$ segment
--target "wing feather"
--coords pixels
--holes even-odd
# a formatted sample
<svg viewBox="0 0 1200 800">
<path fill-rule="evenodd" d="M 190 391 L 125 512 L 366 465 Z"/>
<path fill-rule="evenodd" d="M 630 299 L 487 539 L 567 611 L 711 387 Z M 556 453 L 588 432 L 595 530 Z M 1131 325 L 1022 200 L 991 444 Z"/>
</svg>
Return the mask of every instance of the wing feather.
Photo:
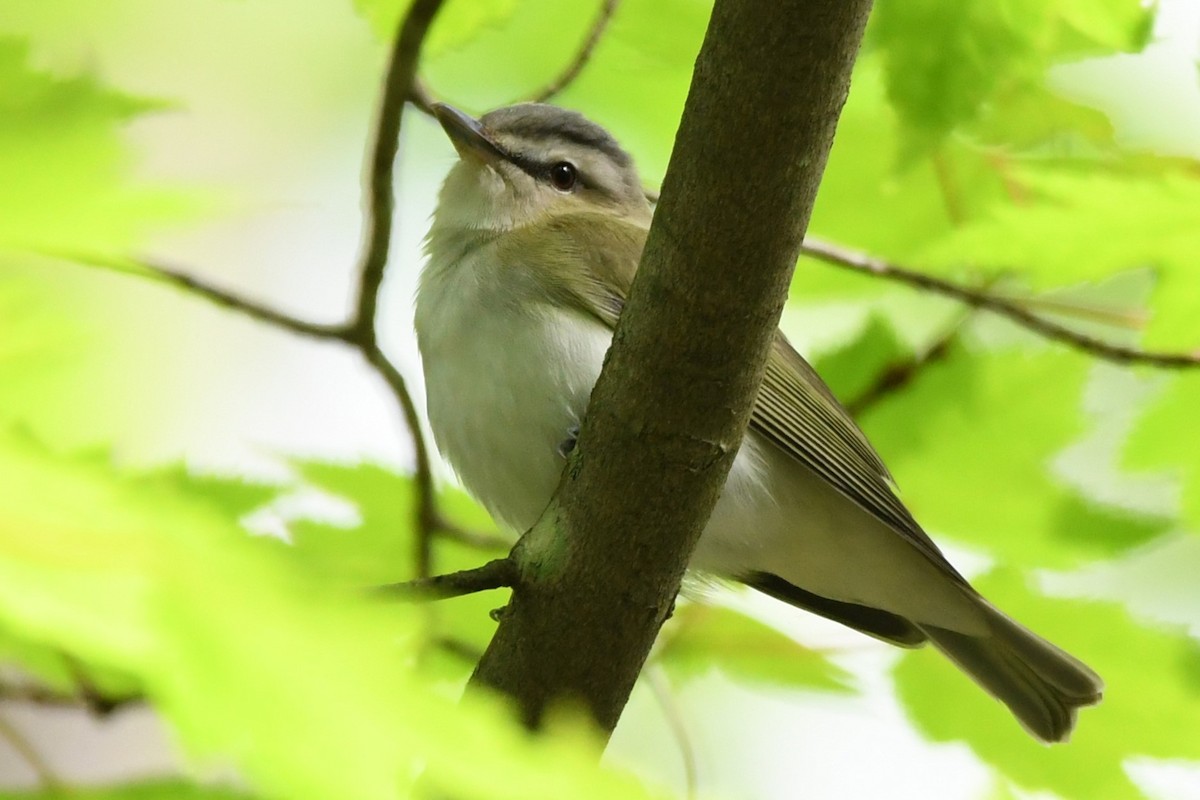
<svg viewBox="0 0 1200 800">
<path fill-rule="evenodd" d="M 893 481 L 882 461 L 861 430 L 812 367 L 795 352 L 782 334 L 777 334 L 761 388 L 757 397 L 750 425 L 779 448 L 816 473 L 844 495 L 891 527 L 958 580 L 965 582 L 915 520 L 893 490 Z"/>
<path fill-rule="evenodd" d="M 777 332 L 762 384 L 752 412 L 751 428 L 833 486 L 836 490 L 892 528 L 955 578 L 966 583 L 897 497 L 889 471 L 864 434 L 814 369 L 794 350 L 783 335 Z M 514 232 L 505 237 L 505 257 L 515 259 L 538 275 L 549 296 L 562 305 L 571 306 L 613 328 L 616 324 L 644 246 L 646 228 L 641 222 L 594 214 L 552 218 L 532 228 Z M 586 267 L 577 274 L 563 275 L 561 263 L 580 263 Z"/>
</svg>

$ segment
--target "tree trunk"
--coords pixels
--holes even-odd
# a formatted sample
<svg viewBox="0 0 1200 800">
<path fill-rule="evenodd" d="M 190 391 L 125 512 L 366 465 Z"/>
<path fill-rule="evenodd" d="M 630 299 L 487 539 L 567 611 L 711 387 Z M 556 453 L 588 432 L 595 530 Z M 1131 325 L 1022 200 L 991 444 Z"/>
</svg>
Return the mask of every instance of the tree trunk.
<svg viewBox="0 0 1200 800">
<path fill-rule="evenodd" d="M 568 698 L 587 707 L 606 734 L 614 728 L 661 625 L 669 615 L 687 563 L 719 495 L 747 425 L 836 126 L 871 0 L 717 0 L 700 53 L 645 252 L 573 455 L 547 511 L 514 551 L 522 579 L 472 680 L 515 698 L 528 724 L 536 726 L 550 702 Z"/>
</svg>

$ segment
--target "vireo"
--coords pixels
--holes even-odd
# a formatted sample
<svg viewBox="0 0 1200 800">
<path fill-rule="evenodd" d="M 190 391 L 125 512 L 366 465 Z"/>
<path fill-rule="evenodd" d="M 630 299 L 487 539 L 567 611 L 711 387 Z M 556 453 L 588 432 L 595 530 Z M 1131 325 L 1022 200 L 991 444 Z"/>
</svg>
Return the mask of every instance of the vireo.
<svg viewBox="0 0 1200 800">
<path fill-rule="evenodd" d="M 465 486 L 498 521 L 519 531 L 533 526 L 556 488 L 640 258 L 653 213 L 630 157 L 606 131 L 577 113 L 542 104 L 525 104 L 494 110 L 478 120 L 444 104 L 434 110 L 460 157 L 444 181 L 426 244 L 428 259 L 417 292 L 415 325 L 426 378 L 429 418 L 436 443 Z M 1047 742 L 1065 740 L 1072 729 L 1077 708 L 1099 702 L 1103 682 L 1086 665 L 1007 617 L 977 593 L 951 565 L 894 493 L 890 474 L 866 438 L 811 367 L 777 334 L 750 425 L 718 502 L 691 561 L 691 568 L 743 583 L 778 599 L 899 646 L 916 647 L 929 641 L 1010 710 L 1031 734 Z"/>
</svg>

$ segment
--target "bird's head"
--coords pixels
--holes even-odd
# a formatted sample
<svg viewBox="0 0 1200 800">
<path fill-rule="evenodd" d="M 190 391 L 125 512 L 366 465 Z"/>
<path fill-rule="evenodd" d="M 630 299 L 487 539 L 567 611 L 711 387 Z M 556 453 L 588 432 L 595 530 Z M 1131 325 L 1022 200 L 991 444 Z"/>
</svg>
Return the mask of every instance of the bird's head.
<svg viewBox="0 0 1200 800">
<path fill-rule="evenodd" d="M 636 219 L 649 220 L 650 208 L 631 158 L 608 132 L 579 113 L 544 104 L 525 103 L 491 111 L 478 120 L 446 104 L 436 104 L 433 111 L 461 157 L 449 173 L 441 191 L 435 217 L 435 227 L 502 232 L 538 223 L 548 217 L 583 212 L 596 212 Z"/>
</svg>

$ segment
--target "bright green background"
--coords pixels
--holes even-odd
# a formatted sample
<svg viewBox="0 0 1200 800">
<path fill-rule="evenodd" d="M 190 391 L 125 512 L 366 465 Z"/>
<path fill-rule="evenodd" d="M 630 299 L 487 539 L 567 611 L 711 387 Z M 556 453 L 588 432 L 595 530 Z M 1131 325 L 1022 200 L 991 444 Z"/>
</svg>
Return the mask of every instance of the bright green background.
<svg viewBox="0 0 1200 800">
<path fill-rule="evenodd" d="M 269 337 L 332 395 L 380 391 L 324 371 L 329 350 L 255 327 L 135 277 L 89 272 L 75 258 L 204 252 L 192 231 L 238 231 L 234 284 L 325 320 L 342 313 L 339 293 L 302 291 L 311 276 L 259 264 L 258 226 L 282 214 L 310 213 L 310 223 L 342 229 L 343 252 L 324 260 L 323 286 L 349 284 L 355 238 L 357 164 L 329 157 L 331 142 L 364 141 L 386 37 L 401 9 L 394 0 L 280 2 L 10 0 L 0 12 L 0 659 L 65 692 L 81 669 L 102 693 L 147 695 L 198 772 L 175 779 L 98 788 L 70 796 L 380 798 L 444 791 L 475 798 L 652 797 L 628 776 L 594 767 L 587 738 L 569 719 L 547 739 L 529 743 L 492 705 L 456 702 L 471 663 L 460 655 L 485 646 L 500 595 L 446 602 L 431 613 L 374 599 L 361 589 L 411 574 L 410 481 L 398 467 L 406 444 L 396 426 L 369 433 L 391 459 L 380 465 L 369 448 L 262 443 L 252 421 L 226 435 L 259 455 L 258 468 L 205 455 L 202 431 L 248 407 L 274 411 L 244 378 L 264 365 L 238 350 L 214 356 L 203 346 L 233 330 Z M 903 655 L 894 672 L 896 694 L 920 737 L 963 744 L 996 774 L 995 791 L 1046 790 L 1068 798 L 1143 797 L 1128 765 L 1161 759 L 1200 759 L 1200 652 L 1196 640 L 1200 593 L 1185 576 L 1200 574 L 1199 374 L 1115 368 L 944 301 L 802 259 L 785 325 L 847 402 L 862 396 L 882 371 L 920 355 L 949 330 L 947 353 L 860 416 L 916 514 L 940 540 L 973 558 L 981 588 L 1002 607 L 1089 661 L 1109 682 L 1105 703 L 1084 713 L 1072 745 L 1047 749 L 1030 741 L 1003 711 L 931 651 Z M 1200 163 L 1124 146 L 1104 114 L 1051 91 L 1054 66 L 1143 48 L 1151 38 L 1152 13 L 1133 0 L 879 0 L 811 226 L 811 234 L 964 283 L 990 285 L 1095 336 L 1156 349 L 1186 351 L 1199 347 Z M 660 183 L 709 7 L 698 0 L 625 0 L 585 72 L 559 99 L 609 126 L 636 156 L 648 186 Z M 434 92 L 474 111 L 519 99 L 547 82 L 570 58 L 599 5 L 593 0 L 450 0 L 431 37 L 423 72 Z M 860 684 L 833 651 L 721 603 L 683 604 L 653 657 L 667 689 L 684 690 L 713 673 L 811 705 L 852 703 Z M 446 148 L 412 111 L 401 166 L 402 245 L 416 239 Z M 300 492 L 317 493 L 347 513 L 339 522 L 303 510 L 286 516 L 290 542 L 247 535 L 246 525 Z M 307 167 L 337 176 L 329 206 L 312 206 L 290 176 Z M 467 567 L 491 555 L 443 541 L 435 552 L 439 569 Z M 452 517 L 482 530 L 490 523 L 464 496 L 442 498 Z M 407 296 L 390 291 L 388 333 L 406 337 Z M 244 781 L 236 791 L 200 777 L 208 765 L 231 765 Z M 391 271 L 402 284 L 415 274 L 415 248 L 405 245 Z M 330 406 L 297 402 L 287 410 L 326 423 Z M 1174 569 L 1161 577 L 1139 565 L 1168 549 Z M 830 754 L 855 749 L 831 739 Z"/>
</svg>

